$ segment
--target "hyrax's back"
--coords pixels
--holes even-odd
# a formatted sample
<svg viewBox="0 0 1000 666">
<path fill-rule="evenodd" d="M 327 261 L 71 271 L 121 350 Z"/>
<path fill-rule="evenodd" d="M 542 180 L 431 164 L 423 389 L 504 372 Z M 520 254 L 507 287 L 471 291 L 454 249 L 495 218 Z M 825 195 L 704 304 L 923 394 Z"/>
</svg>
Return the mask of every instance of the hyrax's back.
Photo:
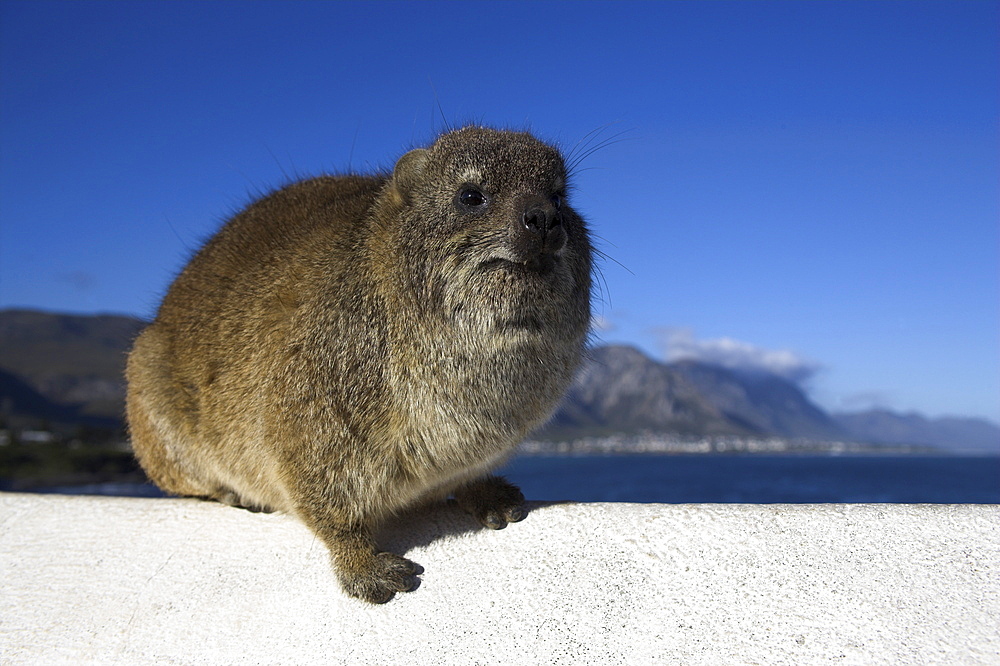
<svg viewBox="0 0 1000 666">
<path fill-rule="evenodd" d="M 391 176 L 325 177 L 294 184 L 251 205 L 210 240 L 172 285 L 153 324 L 138 337 L 128 363 L 128 415 L 135 452 L 152 480 L 170 493 L 206 497 L 251 508 L 285 510 L 304 521 L 330 548 L 340 581 L 349 593 L 376 603 L 413 587 L 417 566 L 394 554 L 377 552 L 370 531 L 387 515 L 450 493 L 488 527 L 498 528 L 523 516 L 521 492 L 505 481 L 487 474 L 523 436 L 549 415 L 577 368 L 589 326 L 590 244 L 584 223 L 566 202 L 567 176 L 560 153 L 529 135 L 471 127 L 443 135 L 429 149 L 412 151 L 399 160 Z"/>
<path fill-rule="evenodd" d="M 238 458 L 218 446 L 223 440 L 238 437 L 247 425 L 244 417 L 254 411 L 258 399 L 244 382 L 246 370 L 265 364 L 287 340 L 290 315 L 312 286 L 304 279 L 316 247 L 332 248 L 328 266 L 345 265 L 336 255 L 355 244 L 359 226 L 385 179 L 374 177 L 323 177 L 294 184 L 257 202 L 235 218 L 204 246 L 173 283 L 154 321 L 138 338 L 128 360 L 128 415 L 135 453 L 151 479 L 170 493 L 216 498 L 237 505 L 243 501 L 225 481 L 225 464 L 244 466 Z M 247 497 L 247 505 L 285 509 L 281 498 Z M 235 405 L 224 406 L 227 399 L 242 402 L 243 410 L 232 414 Z"/>
</svg>

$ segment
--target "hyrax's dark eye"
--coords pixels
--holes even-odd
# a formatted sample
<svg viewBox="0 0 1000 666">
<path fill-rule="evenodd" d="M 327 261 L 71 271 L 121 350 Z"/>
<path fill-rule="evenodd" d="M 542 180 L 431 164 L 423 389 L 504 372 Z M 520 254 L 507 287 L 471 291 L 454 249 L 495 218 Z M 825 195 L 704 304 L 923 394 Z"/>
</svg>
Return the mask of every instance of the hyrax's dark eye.
<svg viewBox="0 0 1000 666">
<path fill-rule="evenodd" d="M 561 194 L 557 193 L 550 197 L 551 202 L 557 210 L 561 209 L 563 197 Z"/>
<path fill-rule="evenodd" d="M 458 198 L 459 203 L 464 207 L 469 208 L 477 208 L 485 205 L 487 201 L 485 195 L 479 190 L 471 186 L 465 186 L 460 190 Z"/>
</svg>

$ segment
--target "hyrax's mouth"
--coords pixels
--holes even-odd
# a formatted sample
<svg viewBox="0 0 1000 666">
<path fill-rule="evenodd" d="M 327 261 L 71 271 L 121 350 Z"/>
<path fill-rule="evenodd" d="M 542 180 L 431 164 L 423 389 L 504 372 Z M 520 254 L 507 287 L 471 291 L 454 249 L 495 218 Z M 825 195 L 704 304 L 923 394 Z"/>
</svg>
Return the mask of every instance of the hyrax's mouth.
<svg viewBox="0 0 1000 666">
<path fill-rule="evenodd" d="M 523 330 L 534 332 L 541 332 L 542 328 L 541 322 L 537 317 L 528 315 L 504 320 L 497 322 L 497 327 L 502 330 L 508 330 L 512 329 Z"/>
<path fill-rule="evenodd" d="M 484 272 L 496 270 L 504 270 L 517 275 L 547 275 L 551 273 L 559 261 L 559 256 L 547 254 L 541 254 L 522 261 L 517 261 L 500 257 L 495 257 L 484 261 L 479 264 L 479 269 Z"/>
</svg>

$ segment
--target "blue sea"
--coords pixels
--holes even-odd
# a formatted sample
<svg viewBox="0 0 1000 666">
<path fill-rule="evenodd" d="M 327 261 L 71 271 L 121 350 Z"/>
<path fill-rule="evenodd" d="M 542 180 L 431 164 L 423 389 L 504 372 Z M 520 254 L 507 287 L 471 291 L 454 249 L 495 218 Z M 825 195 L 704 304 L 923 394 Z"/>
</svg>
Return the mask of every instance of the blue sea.
<svg viewBox="0 0 1000 666">
<path fill-rule="evenodd" d="M 523 456 L 514 459 L 500 472 L 520 487 L 529 500 L 547 500 L 688 503 L 1000 503 L 1000 456 L 764 455 L 746 455 L 647 455 Z"/>
<path fill-rule="evenodd" d="M 1000 456 L 770 455 L 641 455 L 520 456 L 499 472 L 521 487 L 528 500 L 569 500 L 587 502 L 723 503 L 1000 503 Z M 159 490 L 148 484 L 101 484 L 93 486 L 49 488 L 42 492 L 160 497 Z"/>
</svg>

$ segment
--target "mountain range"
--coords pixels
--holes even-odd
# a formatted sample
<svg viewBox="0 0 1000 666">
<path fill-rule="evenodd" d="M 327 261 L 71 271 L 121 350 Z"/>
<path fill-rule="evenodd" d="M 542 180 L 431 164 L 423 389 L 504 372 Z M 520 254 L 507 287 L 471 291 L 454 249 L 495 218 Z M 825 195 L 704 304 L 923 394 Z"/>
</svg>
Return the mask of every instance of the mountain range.
<svg viewBox="0 0 1000 666">
<path fill-rule="evenodd" d="M 797 384 L 765 371 L 738 371 L 692 360 L 664 363 L 651 358 L 632 346 L 608 345 L 591 349 L 590 357 L 576 377 L 561 406 L 549 423 L 535 434 L 535 438 L 568 440 L 587 436 L 649 432 L 702 436 L 728 435 L 826 441 L 850 441 L 892 445 L 923 445 L 951 451 L 1000 453 L 1000 427 L 985 419 L 951 417 L 932 419 L 916 414 L 901 414 L 885 410 L 830 414 L 815 404 Z"/>
<path fill-rule="evenodd" d="M 847 414 L 829 414 L 813 403 L 797 384 L 767 372 L 740 372 L 692 360 L 662 363 L 629 346 L 607 345 L 593 348 L 551 421 L 532 436 L 536 439 L 560 439 L 646 432 L 691 436 L 731 435 L 753 437 L 774 437 L 820 441 L 845 440 L 874 443 L 927 445 L 949 450 L 1000 452 L 1000 427 L 983 419 L 955 418 L 929 419 L 917 414 L 902 414 L 881 410 Z M 28 310 L 0 310 L 0 422 L 11 428 L 45 428 L 67 432 L 77 427 L 120 428 L 125 394 L 123 374 L 127 350 L 146 322 L 126 316 L 54 314 Z"/>
<path fill-rule="evenodd" d="M 134 318 L 111 315 L 85 316 L 47 313 L 28 310 L 0 310 L 0 418 L 11 427 L 45 427 L 61 431 L 79 425 L 112 429 L 120 427 L 124 408 L 124 371 L 125 353 L 145 322 Z"/>
</svg>

